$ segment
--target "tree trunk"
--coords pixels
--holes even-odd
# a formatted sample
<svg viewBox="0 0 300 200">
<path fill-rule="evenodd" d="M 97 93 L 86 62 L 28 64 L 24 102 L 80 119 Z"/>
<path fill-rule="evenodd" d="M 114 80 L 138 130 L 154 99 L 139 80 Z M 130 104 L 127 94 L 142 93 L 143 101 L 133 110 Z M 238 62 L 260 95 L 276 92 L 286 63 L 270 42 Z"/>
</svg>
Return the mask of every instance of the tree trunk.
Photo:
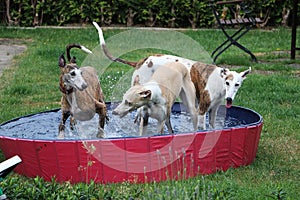
<svg viewBox="0 0 300 200">
<path fill-rule="evenodd" d="M 176 21 L 175 13 L 176 15 L 175 11 L 175 7 L 173 3 L 173 1 L 170 2 L 172 2 L 171 13 L 172 18 L 170 19 L 168 25 L 170 28 L 174 28 L 175 26 L 175 19 Z"/>
<path fill-rule="evenodd" d="M 282 15 L 282 22 L 281 22 L 283 26 L 287 27 L 288 25 L 288 20 L 290 13 L 290 9 L 283 8 Z"/>
<path fill-rule="evenodd" d="M 197 23 L 199 19 L 200 14 L 198 13 L 200 12 L 196 12 L 194 13 L 193 13 L 191 17 L 188 19 L 192 27 L 192 29 L 196 29 L 197 27 Z"/>
<path fill-rule="evenodd" d="M 104 25 L 105 23 L 105 18 L 103 12 L 104 14 L 104 9 L 102 6 L 100 9 L 101 14 L 101 18 L 100 22 L 101 20 L 101 25 Z"/>
<path fill-rule="evenodd" d="M 196 29 L 196 21 L 194 17 L 193 16 L 191 20 L 189 17 L 189 21 L 192 27 L 192 29 Z"/>
<path fill-rule="evenodd" d="M 11 25 L 12 23 L 11 17 L 10 14 L 10 0 L 7 0 L 5 1 L 6 5 L 6 17 L 8 25 Z"/>
<path fill-rule="evenodd" d="M 14 19 L 13 23 L 17 25 L 21 24 L 20 23 L 21 17 L 20 17 L 22 13 L 22 3 L 20 3 L 19 6 L 18 11 L 18 15 L 19 17 L 15 19 Z"/>
<path fill-rule="evenodd" d="M 257 24 L 257 28 L 258 27 L 262 28 L 265 27 L 268 22 L 270 13 L 270 9 L 268 9 L 265 16 L 263 20 L 263 23 L 259 24 Z"/>
<path fill-rule="evenodd" d="M 38 20 L 39 22 L 38 18 L 38 14 L 36 10 L 37 0 L 31 0 L 31 2 L 33 10 L 33 20 L 32 25 L 34 26 L 38 25 Z"/>
<path fill-rule="evenodd" d="M 195 3 L 196 4 L 195 0 L 194 0 L 191 2 L 192 4 L 190 8 L 192 10 L 188 12 L 190 12 L 189 16 L 191 16 L 188 19 L 192 27 L 192 29 L 196 29 L 198 20 L 199 18 L 199 11 L 197 11 L 196 7 Z"/>
<path fill-rule="evenodd" d="M 42 5 L 41 10 L 42 8 L 39 22 L 39 25 L 42 25 L 43 23 L 43 6 Z M 46 0 L 42 0 L 42 4 L 44 5 L 45 1 Z"/>
<path fill-rule="evenodd" d="M 128 10 L 127 21 L 127 26 L 129 27 L 134 25 L 134 17 L 136 13 L 131 9 L 133 8 L 129 8 Z"/>
<path fill-rule="evenodd" d="M 154 17 L 154 15 L 151 9 L 149 9 L 149 15 L 148 19 L 145 24 L 146 26 L 153 27 L 155 25 L 156 21 L 156 17 Z"/>
</svg>

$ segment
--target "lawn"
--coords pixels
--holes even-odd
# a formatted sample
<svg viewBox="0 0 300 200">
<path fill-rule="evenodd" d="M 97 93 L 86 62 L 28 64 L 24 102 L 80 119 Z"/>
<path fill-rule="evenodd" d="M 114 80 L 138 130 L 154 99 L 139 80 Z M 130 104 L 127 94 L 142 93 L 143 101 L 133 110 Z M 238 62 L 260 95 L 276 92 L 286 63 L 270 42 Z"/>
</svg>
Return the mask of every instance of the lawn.
<svg viewBox="0 0 300 200">
<path fill-rule="evenodd" d="M 128 183 L 103 185 L 92 182 L 88 184 L 81 183 L 72 185 L 68 183 L 46 182 L 39 178 L 29 179 L 16 174 L 11 175 L 0 183 L 6 194 L 11 199 L 285 199 L 299 199 L 300 173 L 300 137 L 299 132 L 300 100 L 300 60 L 299 53 L 296 61 L 290 61 L 289 56 L 291 30 L 284 28 L 271 30 L 252 30 L 239 41 L 244 44 L 258 57 L 259 63 L 251 62 L 250 57 L 236 47 L 232 47 L 219 57 L 217 64 L 221 66 L 234 67 L 237 71 L 241 71 L 251 66 L 253 71 L 244 82 L 236 97 L 234 104 L 242 106 L 255 110 L 263 116 L 264 123 L 256 159 L 251 165 L 206 176 L 199 176 L 191 179 L 178 181 L 168 181 L 159 183 L 133 184 Z M 76 29 L 50 29 L 44 28 L 28 29 L 0 27 L 0 38 L 20 38 L 27 47 L 27 51 L 20 56 L 15 57 L 13 65 L 9 69 L 5 70 L 0 78 L 0 123 L 16 117 L 59 107 L 61 94 L 58 87 L 58 83 L 60 71 L 57 64 L 59 55 L 63 53 L 67 44 L 77 42 L 91 49 L 99 50 L 98 35 L 93 26 L 84 28 Z M 221 31 L 214 29 L 206 29 L 202 30 L 182 30 L 181 33 L 190 38 L 202 47 L 199 56 L 208 55 L 204 52 L 211 52 L 225 39 Z M 129 66 L 113 63 L 104 68 L 99 68 L 100 80 L 108 101 L 116 97 L 112 93 L 113 87 L 123 75 L 132 70 Z M 129 60 L 137 61 L 148 55 L 167 52 L 169 48 L 159 49 L 154 46 L 146 49 L 138 49 L 130 48 L 121 56 Z M 107 40 L 122 33 L 127 33 L 124 29 L 115 30 L 105 29 L 104 34 Z M 79 64 L 86 62 L 87 55 L 75 49 L 73 53 L 77 58 Z M 125 40 L 117 44 L 115 48 L 125 49 L 129 41 Z M 178 53 L 181 53 L 180 48 L 190 48 L 183 44 L 178 47 Z M 173 43 L 179 42 L 170 37 L 168 42 Z M 197 56 L 197 51 L 193 55 Z"/>
</svg>

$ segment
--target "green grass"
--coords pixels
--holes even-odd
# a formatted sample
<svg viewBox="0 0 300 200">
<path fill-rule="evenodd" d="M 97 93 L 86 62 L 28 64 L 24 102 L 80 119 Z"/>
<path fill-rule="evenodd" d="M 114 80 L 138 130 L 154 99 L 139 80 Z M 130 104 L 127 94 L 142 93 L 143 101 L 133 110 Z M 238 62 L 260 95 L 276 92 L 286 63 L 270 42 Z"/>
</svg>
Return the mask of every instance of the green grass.
<svg viewBox="0 0 300 200">
<path fill-rule="evenodd" d="M 253 109 L 262 115 L 264 119 L 264 123 L 256 159 L 250 166 L 242 167 L 206 176 L 200 176 L 187 180 L 142 184 L 132 184 L 128 183 L 103 185 L 93 183 L 72 185 L 68 183 L 45 182 L 39 178 L 30 179 L 14 174 L 10 176 L 0 183 L 10 199 L 168 199 L 296 199 L 300 196 L 299 186 L 300 162 L 299 157 L 300 153 L 299 142 L 300 89 L 299 69 L 291 67 L 291 63 L 300 63 L 299 58 L 295 61 L 289 60 L 289 54 L 283 52 L 290 50 L 290 39 L 291 31 L 287 29 L 277 29 L 272 31 L 260 30 L 252 30 L 239 41 L 244 44 L 254 53 L 258 55 L 259 63 L 252 63 L 249 56 L 235 47 L 232 47 L 219 57 L 217 64 L 226 65 L 241 66 L 238 70 L 244 70 L 251 65 L 254 72 L 247 77 L 235 100 L 235 105 L 239 105 Z M 64 52 L 66 44 L 76 42 L 82 44 L 91 49 L 98 47 L 98 38 L 96 30 L 92 27 L 81 29 L 19 29 L 0 27 L 0 34 L 2 38 L 17 38 L 22 39 L 29 49 L 23 54 L 15 58 L 13 66 L 3 72 L 0 81 L 0 123 L 16 117 L 59 107 L 61 94 L 58 88 L 59 69 L 57 62 L 59 55 Z M 207 30 L 187 30 L 182 32 L 197 41 L 207 52 L 212 52 L 217 45 L 225 39 L 219 30 L 209 29 Z M 123 65 L 114 63 L 102 73 L 100 79 L 108 101 L 113 86 L 123 74 L 127 73 L 131 68 Z M 154 48 L 126 53 L 123 57 L 130 60 L 137 61 L 147 55 L 160 52 Z M 86 54 L 74 50 L 73 54 L 77 57 L 79 64 L 84 60 Z M 108 30 L 103 33 L 108 38 L 119 33 L 124 30 Z"/>
</svg>

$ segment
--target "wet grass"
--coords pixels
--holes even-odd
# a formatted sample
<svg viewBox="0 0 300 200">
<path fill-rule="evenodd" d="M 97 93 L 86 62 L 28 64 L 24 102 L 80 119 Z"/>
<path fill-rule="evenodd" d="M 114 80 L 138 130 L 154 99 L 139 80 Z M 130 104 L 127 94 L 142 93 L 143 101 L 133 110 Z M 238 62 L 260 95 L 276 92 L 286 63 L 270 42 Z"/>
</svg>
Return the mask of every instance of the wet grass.
<svg viewBox="0 0 300 200">
<path fill-rule="evenodd" d="M 219 57 L 217 64 L 227 66 L 239 66 L 236 70 L 243 70 L 250 66 L 254 70 L 245 81 L 235 100 L 235 105 L 239 105 L 253 109 L 262 115 L 264 119 L 264 125 L 258 150 L 256 160 L 249 166 L 233 169 L 207 176 L 199 176 L 191 179 L 179 181 L 168 181 L 160 183 L 138 184 L 127 183 L 102 185 L 93 183 L 72 185 L 68 183 L 45 182 L 39 178 L 30 179 L 14 174 L 5 179 L 1 184 L 10 199 L 151 199 L 290 199 L 297 199 L 300 194 L 299 190 L 300 140 L 299 132 L 300 98 L 300 85 L 299 68 L 293 66 L 300 63 L 299 55 L 296 61 L 289 60 L 289 54 L 284 53 L 290 49 L 290 29 L 277 29 L 272 31 L 258 30 L 252 30 L 240 40 L 257 55 L 260 63 L 252 63 L 248 55 L 233 46 Z M 0 123 L 16 117 L 59 107 L 59 103 L 61 95 L 58 86 L 59 69 L 57 65 L 57 60 L 60 54 L 64 52 L 65 44 L 77 42 L 91 49 L 98 47 L 98 38 L 96 30 L 92 27 L 81 29 L 18 29 L 1 27 L 0 32 L 1 38 L 21 38 L 28 48 L 24 54 L 15 58 L 13 66 L 4 71 L 0 79 Z M 113 87 L 123 75 L 132 69 L 120 64 L 112 64 L 102 73 L 100 78 L 104 92 L 109 101 Z M 188 30 L 182 32 L 196 40 L 210 53 L 224 38 L 221 32 L 217 30 Z M 123 57 L 130 60 L 137 61 L 147 55 L 159 52 L 155 49 L 148 49 L 126 53 Z M 88 56 L 80 51 L 73 50 L 79 64 Z M 106 30 L 104 36 L 108 38 L 125 30 Z"/>
</svg>

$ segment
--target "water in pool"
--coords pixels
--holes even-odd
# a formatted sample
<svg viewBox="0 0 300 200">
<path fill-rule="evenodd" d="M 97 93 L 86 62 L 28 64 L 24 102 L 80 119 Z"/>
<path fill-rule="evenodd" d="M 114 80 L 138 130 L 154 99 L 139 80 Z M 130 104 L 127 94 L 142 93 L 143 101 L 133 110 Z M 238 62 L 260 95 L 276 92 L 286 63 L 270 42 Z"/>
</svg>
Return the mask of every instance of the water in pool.
<svg viewBox="0 0 300 200">
<path fill-rule="evenodd" d="M 0 126 L 0 135 L 11 137 L 29 139 L 48 139 L 50 140 L 57 139 L 58 131 L 58 127 L 61 117 L 61 110 L 55 110 L 57 111 L 46 112 L 20 118 L 16 120 L 13 120 Z M 122 118 L 111 114 L 112 110 L 108 110 L 109 120 L 105 127 L 105 138 L 125 137 L 138 136 L 139 132 L 138 125 L 134 123 L 136 113 L 133 112 Z M 71 131 L 69 127 L 69 120 L 66 122 L 65 139 L 97 139 L 96 137 L 98 121 L 98 116 L 96 115 L 92 120 L 83 122 L 77 121 L 75 130 Z M 171 115 L 171 122 L 175 133 L 183 133 L 192 132 L 192 124 L 188 113 L 182 112 L 173 112 Z M 216 124 L 216 129 L 220 129 L 237 126 L 245 124 L 237 119 L 226 116 L 226 109 L 219 109 Z M 150 119 L 148 127 L 148 135 L 156 134 L 156 120 Z M 166 127 L 164 133 L 168 133 Z"/>
</svg>

